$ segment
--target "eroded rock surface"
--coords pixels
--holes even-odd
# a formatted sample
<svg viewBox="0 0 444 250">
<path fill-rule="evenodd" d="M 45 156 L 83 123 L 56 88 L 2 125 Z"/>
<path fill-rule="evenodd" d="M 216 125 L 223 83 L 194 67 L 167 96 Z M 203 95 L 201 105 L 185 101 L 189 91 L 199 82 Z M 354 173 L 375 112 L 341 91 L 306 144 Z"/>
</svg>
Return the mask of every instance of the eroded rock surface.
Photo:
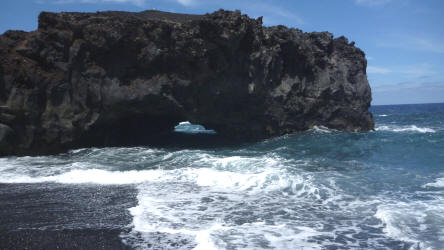
<svg viewBox="0 0 444 250">
<path fill-rule="evenodd" d="M 204 15 L 186 15 L 152 11 L 136 13 L 120 12 L 74 13 L 40 13 L 38 30 L 32 32 L 8 31 L 0 36 L 0 155 L 17 154 L 47 154 L 78 147 L 143 144 L 169 133 L 180 121 L 190 121 L 215 130 L 222 136 L 245 140 L 262 139 L 303 130 L 319 125 L 341 130 L 364 131 L 373 129 L 373 117 L 368 111 L 371 100 L 371 93 L 366 74 L 366 61 L 364 53 L 343 37 L 335 38 L 329 32 L 307 33 L 283 26 L 263 27 L 261 18 L 253 19 L 238 12 L 220 11 Z"/>
</svg>

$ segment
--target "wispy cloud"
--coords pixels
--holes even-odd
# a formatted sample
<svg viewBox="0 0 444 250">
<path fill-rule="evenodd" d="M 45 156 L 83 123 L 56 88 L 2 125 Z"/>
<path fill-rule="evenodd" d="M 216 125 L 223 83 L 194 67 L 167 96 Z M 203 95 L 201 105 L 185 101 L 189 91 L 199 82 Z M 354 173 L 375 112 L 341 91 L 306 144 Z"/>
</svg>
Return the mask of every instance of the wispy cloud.
<svg viewBox="0 0 444 250">
<path fill-rule="evenodd" d="M 415 79 L 422 78 L 427 78 L 431 76 L 437 76 L 441 74 L 429 64 L 415 64 L 417 65 L 412 65 L 401 67 L 397 69 L 395 69 L 395 72 L 398 72 L 405 75 L 410 78 L 417 78 Z"/>
<path fill-rule="evenodd" d="M 145 6 L 147 0 L 51 0 L 47 1 L 43 0 L 38 0 L 35 2 L 40 3 L 47 3 L 62 4 L 81 3 L 89 3 L 93 4 L 104 3 L 109 3 L 128 4 L 132 4 L 141 7 Z"/>
<path fill-rule="evenodd" d="M 367 69 L 367 73 L 374 74 L 387 74 L 393 71 L 390 70 L 390 69 L 382 67 L 372 66 L 368 66 Z"/>
<path fill-rule="evenodd" d="M 177 0 L 178 3 L 184 6 L 189 6 L 196 5 L 197 3 L 197 1 L 195 0 Z"/>
<path fill-rule="evenodd" d="M 385 67 L 369 65 L 367 68 L 367 73 L 372 74 L 395 74 L 403 76 L 410 79 L 423 79 L 428 78 L 431 76 L 439 76 L 441 72 L 429 64 L 424 63 L 422 64 L 406 65 L 402 66 L 392 67 Z"/>
<path fill-rule="evenodd" d="M 416 39 L 415 42 L 422 50 L 426 50 L 439 53 L 444 53 L 444 41 L 437 42 L 435 41 L 424 39 Z"/>
<path fill-rule="evenodd" d="M 357 5 L 373 7 L 375 6 L 379 6 L 387 4 L 391 2 L 391 0 L 355 0 L 355 2 Z"/>
<path fill-rule="evenodd" d="M 403 49 L 407 50 L 416 51 L 420 51 L 436 53 L 444 53 L 444 38 L 438 39 L 429 38 L 424 35 L 410 35 L 412 36 L 401 35 L 392 35 L 379 40 L 376 44 L 378 47 L 387 48 Z"/>
<path fill-rule="evenodd" d="M 372 92 L 381 92 L 394 91 L 398 91 L 404 89 L 432 89 L 437 90 L 444 94 L 444 85 L 444 81 L 425 82 L 419 81 L 402 81 L 404 82 L 400 82 L 392 84 L 378 85 L 372 86 Z"/>
<path fill-rule="evenodd" d="M 444 102 L 444 80 L 432 81 L 433 82 L 428 81 L 426 82 L 417 80 L 415 81 L 406 81 L 400 82 L 393 84 L 373 85 L 372 83 L 373 104 L 394 104 L 417 103 L 433 103 Z"/>
<path fill-rule="evenodd" d="M 369 81 L 372 89 L 374 104 L 412 103 L 444 102 L 444 79 L 441 67 L 435 65 L 423 63 L 424 64 L 399 65 L 401 66 L 383 67 L 369 66 L 370 70 L 366 71 L 369 73 Z"/>
</svg>

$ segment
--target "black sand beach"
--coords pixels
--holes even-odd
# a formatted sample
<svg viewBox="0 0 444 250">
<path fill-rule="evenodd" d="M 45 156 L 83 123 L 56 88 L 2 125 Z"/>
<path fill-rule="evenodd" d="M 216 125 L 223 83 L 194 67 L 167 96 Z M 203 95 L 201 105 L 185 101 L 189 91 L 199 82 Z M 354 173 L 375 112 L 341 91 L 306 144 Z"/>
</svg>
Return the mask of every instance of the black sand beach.
<svg viewBox="0 0 444 250">
<path fill-rule="evenodd" d="M 63 185 L 51 183 L 44 184 L 0 184 L 0 249 L 131 249 L 123 244 L 119 236 L 122 232 L 122 228 L 130 229 L 131 218 L 128 212 L 127 208 L 135 206 L 136 202 L 135 197 L 136 192 L 132 186 L 69 185 Z"/>
</svg>

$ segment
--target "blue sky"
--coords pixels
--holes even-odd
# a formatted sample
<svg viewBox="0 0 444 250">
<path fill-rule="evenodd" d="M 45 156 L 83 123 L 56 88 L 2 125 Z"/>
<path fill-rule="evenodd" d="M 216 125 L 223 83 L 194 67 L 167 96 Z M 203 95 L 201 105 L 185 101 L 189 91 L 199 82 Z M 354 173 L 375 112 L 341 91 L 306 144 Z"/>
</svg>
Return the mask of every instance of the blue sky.
<svg viewBox="0 0 444 250">
<path fill-rule="evenodd" d="M 373 105 L 390 104 L 444 102 L 444 1 L 440 0 L 295 0 L 291 1 L 273 0 L 125 0 L 1 0 L 0 5 L 0 34 L 9 29 L 34 30 L 37 26 L 37 17 L 40 11 L 83 11 L 87 12 L 109 10 L 141 11 L 154 8 L 165 11 L 200 14 L 214 11 L 220 8 L 233 10 L 238 9 L 252 17 L 264 16 L 264 25 L 283 24 L 287 26 L 299 28 L 306 32 L 317 31 L 330 31 L 337 37 L 343 35 L 354 41 L 366 54 L 368 61 L 367 73 L 373 94 Z"/>
</svg>

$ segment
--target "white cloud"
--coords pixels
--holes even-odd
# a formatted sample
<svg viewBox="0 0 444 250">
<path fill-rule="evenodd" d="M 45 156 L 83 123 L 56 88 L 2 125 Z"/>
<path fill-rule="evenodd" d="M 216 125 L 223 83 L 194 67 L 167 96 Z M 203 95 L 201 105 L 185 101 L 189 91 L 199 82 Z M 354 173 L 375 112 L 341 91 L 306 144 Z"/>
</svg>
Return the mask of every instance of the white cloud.
<svg viewBox="0 0 444 250">
<path fill-rule="evenodd" d="M 407 78 L 412 79 L 425 78 L 433 76 L 439 76 L 441 72 L 431 65 L 426 63 L 418 64 L 399 66 L 390 68 L 377 66 L 367 66 L 367 73 L 372 74 L 397 74 Z"/>
<path fill-rule="evenodd" d="M 396 84 L 384 85 L 372 85 L 372 97 L 373 99 L 372 104 L 391 104 L 434 103 L 439 103 L 444 102 L 444 81 L 432 82 L 427 82 L 409 81 L 407 82 L 401 82 Z"/>
<path fill-rule="evenodd" d="M 420 64 L 405 66 L 398 69 L 396 71 L 400 73 L 405 75 L 410 78 L 423 78 L 429 76 L 437 76 L 441 74 L 437 73 L 440 71 L 435 69 L 432 65 L 425 63 L 424 64 Z"/>
<path fill-rule="evenodd" d="M 102 2 L 119 3 L 129 3 L 139 6 L 143 6 L 145 4 L 146 0 L 102 0 Z"/>
<path fill-rule="evenodd" d="M 424 35 L 409 35 L 398 34 L 394 35 L 390 35 L 382 39 L 379 40 L 383 40 L 376 42 L 377 47 L 389 48 L 404 49 L 414 51 L 421 51 L 437 53 L 444 53 L 444 38 L 435 37 L 435 39 L 428 37 Z"/>
<path fill-rule="evenodd" d="M 379 6 L 387 4 L 391 2 L 391 0 L 355 0 L 355 3 L 362 6 L 368 6 L 372 7 L 375 6 Z"/>
<path fill-rule="evenodd" d="M 372 66 L 368 66 L 367 69 L 367 73 L 374 74 L 387 74 L 393 72 L 390 69 L 382 67 Z"/>
<path fill-rule="evenodd" d="M 431 41 L 433 40 L 421 39 L 416 39 L 415 42 L 419 47 L 420 49 L 429 51 L 434 52 L 440 53 L 444 53 L 444 41 L 439 42 Z"/>
<path fill-rule="evenodd" d="M 89 3 L 93 4 L 102 3 L 117 3 L 122 4 L 126 3 L 135 5 L 141 7 L 142 7 L 146 4 L 147 0 L 53 0 L 48 2 L 57 4 L 61 4 L 80 3 Z M 44 1 L 42 0 L 38 0 L 38 3 L 44 3 Z"/>
<path fill-rule="evenodd" d="M 196 0 L 177 0 L 178 3 L 184 6 L 190 6 L 195 5 L 197 4 Z"/>
</svg>

